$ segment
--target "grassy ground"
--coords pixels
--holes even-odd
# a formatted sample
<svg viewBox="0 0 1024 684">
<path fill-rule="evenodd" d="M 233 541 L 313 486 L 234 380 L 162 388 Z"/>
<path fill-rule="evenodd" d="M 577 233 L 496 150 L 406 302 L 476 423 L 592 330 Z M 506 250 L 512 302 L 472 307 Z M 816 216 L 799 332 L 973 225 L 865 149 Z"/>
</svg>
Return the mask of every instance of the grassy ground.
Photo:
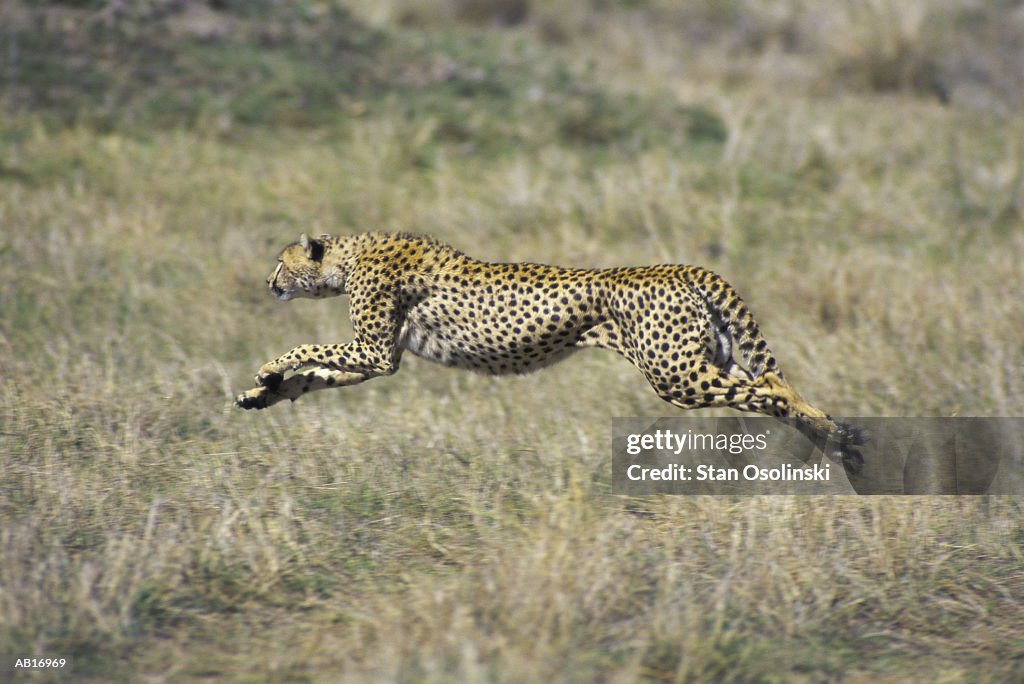
<svg viewBox="0 0 1024 684">
<path fill-rule="evenodd" d="M 343 301 L 275 303 L 262 285 L 278 249 L 301 233 L 391 229 L 432 233 L 479 257 L 593 266 L 663 262 L 700 262 L 723 274 L 747 297 L 791 380 L 809 400 L 840 415 L 1023 415 L 1023 120 L 1004 72 L 1024 17 L 1008 5 L 853 2 L 813 12 L 799 3 L 465 2 L 303 3 L 138 3 L 137 16 L 110 17 L 103 2 L 5 5 L 0 129 L 0 655 L 72 656 L 77 679 L 96 681 L 493 681 L 1006 682 L 1024 678 L 1024 531 L 1016 498 L 622 498 L 609 495 L 611 417 L 671 414 L 627 363 L 598 351 L 533 376 L 500 380 L 449 371 L 408 357 L 400 374 L 259 413 L 230 406 L 261 363 L 299 343 L 349 339 Z"/>
</svg>

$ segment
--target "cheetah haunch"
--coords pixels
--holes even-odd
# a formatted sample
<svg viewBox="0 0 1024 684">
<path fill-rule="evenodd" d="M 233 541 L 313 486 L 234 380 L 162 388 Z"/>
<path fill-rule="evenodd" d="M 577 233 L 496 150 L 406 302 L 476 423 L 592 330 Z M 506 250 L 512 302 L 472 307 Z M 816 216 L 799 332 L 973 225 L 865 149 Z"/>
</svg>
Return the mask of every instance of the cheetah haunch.
<svg viewBox="0 0 1024 684">
<path fill-rule="evenodd" d="M 661 398 L 682 409 L 725 406 L 776 417 L 800 430 L 832 458 L 840 459 L 849 471 L 858 471 L 864 460 L 853 448 L 866 438 L 859 429 L 838 422 L 802 399 L 786 381 L 749 310 L 731 286 L 716 274 L 696 266 L 667 265 L 603 269 L 573 269 L 527 263 L 489 263 L 478 261 L 430 237 L 407 234 L 368 233 L 348 237 L 306 236 L 285 248 L 266 283 L 281 302 L 299 297 L 320 298 L 350 294 L 354 340 L 346 344 L 301 345 L 260 367 L 255 388 L 236 397 L 238 407 L 260 409 L 314 391 L 357 384 L 374 377 L 396 373 L 404 351 L 447 366 L 497 375 L 529 372 L 557 362 L 583 347 L 599 347 L 616 351 L 637 366 Z"/>
</svg>

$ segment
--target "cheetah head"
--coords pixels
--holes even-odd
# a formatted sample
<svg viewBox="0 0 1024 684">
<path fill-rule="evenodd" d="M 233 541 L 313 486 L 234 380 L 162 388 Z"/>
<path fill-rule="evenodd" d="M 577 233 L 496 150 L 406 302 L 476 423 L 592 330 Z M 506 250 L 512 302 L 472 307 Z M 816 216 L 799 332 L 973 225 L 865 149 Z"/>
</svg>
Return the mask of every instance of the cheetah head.
<svg viewBox="0 0 1024 684">
<path fill-rule="evenodd" d="M 344 274 L 340 263 L 331 258 L 332 237 L 326 234 L 313 239 L 303 233 L 298 242 L 288 245 L 280 254 L 276 267 L 266 281 L 272 293 L 281 301 L 287 301 L 298 297 L 321 298 L 344 294 Z"/>
</svg>

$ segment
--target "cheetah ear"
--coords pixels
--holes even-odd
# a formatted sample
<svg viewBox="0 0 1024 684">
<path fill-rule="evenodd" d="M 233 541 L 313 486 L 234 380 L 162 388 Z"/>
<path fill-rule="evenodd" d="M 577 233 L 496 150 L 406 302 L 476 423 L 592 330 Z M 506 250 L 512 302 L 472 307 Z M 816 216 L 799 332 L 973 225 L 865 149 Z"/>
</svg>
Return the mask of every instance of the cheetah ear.
<svg viewBox="0 0 1024 684">
<path fill-rule="evenodd" d="M 311 239 L 306 233 L 302 233 L 300 237 L 300 244 L 306 252 L 307 255 L 311 260 L 319 262 L 323 259 L 325 246 L 323 241 L 318 239 Z"/>
</svg>

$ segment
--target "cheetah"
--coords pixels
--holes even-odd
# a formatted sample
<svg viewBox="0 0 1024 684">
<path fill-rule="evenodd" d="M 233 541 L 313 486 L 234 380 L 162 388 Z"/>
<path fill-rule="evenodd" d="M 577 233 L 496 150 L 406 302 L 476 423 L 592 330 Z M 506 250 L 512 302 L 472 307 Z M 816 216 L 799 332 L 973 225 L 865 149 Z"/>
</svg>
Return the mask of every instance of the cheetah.
<svg viewBox="0 0 1024 684">
<path fill-rule="evenodd" d="M 855 448 L 866 440 L 862 430 L 836 421 L 801 398 L 785 379 L 748 307 L 725 279 L 699 266 L 667 265 L 597 269 L 574 269 L 530 263 L 491 263 L 479 261 L 432 237 L 405 233 L 367 233 L 341 237 L 301 235 L 300 240 L 285 247 L 266 283 L 279 301 L 349 295 L 354 340 L 346 344 L 304 344 L 261 366 L 255 379 L 256 387 L 237 396 L 236 404 L 243 409 L 262 409 L 318 390 L 349 386 L 398 371 L 404 351 L 446 366 L 495 375 L 528 373 L 562 360 L 583 347 L 607 348 L 626 358 L 641 371 L 659 397 L 678 408 L 726 407 L 773 416 L 797 428 L 833 459 L 841 460 L 848 471 L 857 472 L 864 461 Z"/>
</svg>

